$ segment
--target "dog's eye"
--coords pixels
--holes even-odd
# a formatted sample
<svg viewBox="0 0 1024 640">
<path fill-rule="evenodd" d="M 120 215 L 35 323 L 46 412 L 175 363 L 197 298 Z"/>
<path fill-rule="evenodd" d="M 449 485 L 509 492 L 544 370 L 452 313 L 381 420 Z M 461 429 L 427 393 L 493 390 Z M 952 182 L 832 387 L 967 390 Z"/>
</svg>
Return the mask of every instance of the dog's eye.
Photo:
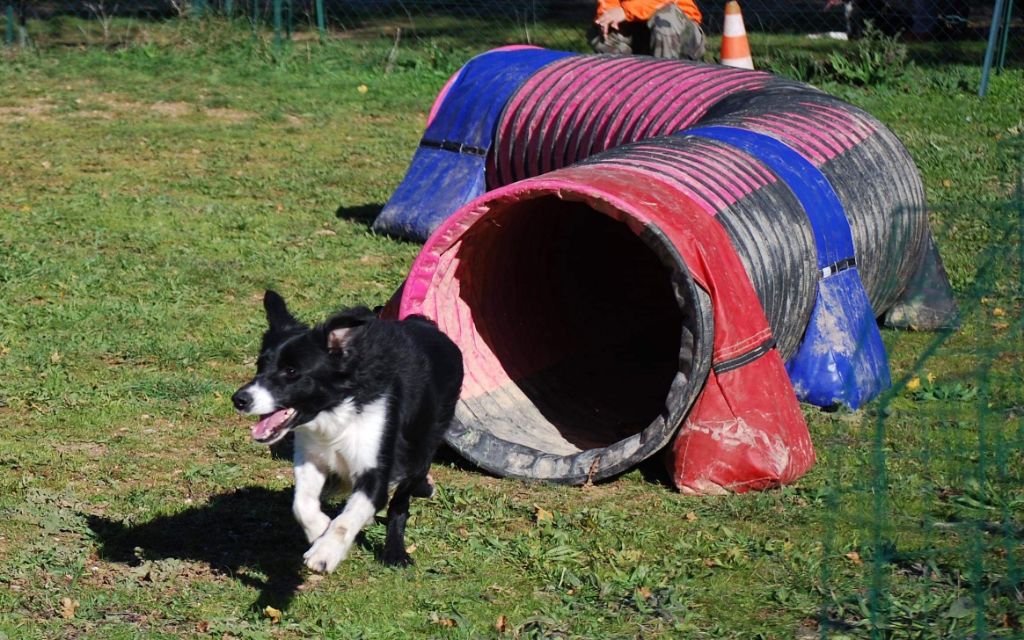
<svg viewBox="0 0 1024 640">
<path fill-rule="evenodd" d="M 283 373 L 284 377 L 288 380 L 294 380 L 299 378 L 300 376 L 299 372 L 293 367 L 287 367 L 283 369 Z"/>
</svg>

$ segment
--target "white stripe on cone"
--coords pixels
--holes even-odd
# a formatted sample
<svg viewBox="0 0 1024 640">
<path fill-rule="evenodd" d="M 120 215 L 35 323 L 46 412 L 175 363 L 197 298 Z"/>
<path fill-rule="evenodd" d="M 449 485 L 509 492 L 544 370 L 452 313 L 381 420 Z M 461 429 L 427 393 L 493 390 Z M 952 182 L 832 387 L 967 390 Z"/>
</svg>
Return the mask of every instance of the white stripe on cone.
<svg viewBox="0 0 1024 640">
<path fill-rule="evenodd" d="M 743 58 L 725 58 L 721 60 L 721 64 L 725 66 L 732 66 L 730 67 L 752 70 L 754 69 L 752 57 L 748 56 Z"/>
<path fill-rule="evenodd" d="M 738 14 L 726 14 L 724 19 L 723 34 L 724 37 L 734 37 L 746 35 L 743 19 L 741 14 L 737 13 Z"/>
</svg>

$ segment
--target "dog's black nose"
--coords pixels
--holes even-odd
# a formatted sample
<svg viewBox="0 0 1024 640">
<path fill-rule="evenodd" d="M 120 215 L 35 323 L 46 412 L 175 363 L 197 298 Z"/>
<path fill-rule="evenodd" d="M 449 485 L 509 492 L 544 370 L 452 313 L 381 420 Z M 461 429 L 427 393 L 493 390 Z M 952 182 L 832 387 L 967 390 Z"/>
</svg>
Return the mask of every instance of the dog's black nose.
<svg viewBox="0 0 1024 640">
<path fill-rule="evenodd" d="M 243 389 L 240 389 L 233 394 L 232 401 L 235 408 L 240 411 L 246 410 L 252 404 L 252 398 L 251 394 Z"/>
</svg>

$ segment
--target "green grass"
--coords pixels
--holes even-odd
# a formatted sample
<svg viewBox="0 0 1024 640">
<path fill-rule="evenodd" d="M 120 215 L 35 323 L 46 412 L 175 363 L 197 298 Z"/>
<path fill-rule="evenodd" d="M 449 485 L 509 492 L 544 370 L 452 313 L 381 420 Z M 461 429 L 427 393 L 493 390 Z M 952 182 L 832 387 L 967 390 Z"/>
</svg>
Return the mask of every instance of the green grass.
<svg viewBox="0 0 1024 640">
<path fill-rule="evenodd" d="M 379 523 L 335 574 L 323 578 L 301 571 L 302 536 L 290 513 L 290 468 L 251 441 L 226 398 L 249 375 L 263 322 L 259 300 L 267 285 L 283 291 L 300 315 L 313 320 L 344 304 L 383 304 L 401 281 L 418 247 L 372 235 L 366 225 L 402 177 L 436 92 L 469 51 L 442 41 L 411 41 L 384 74 L 390 40 L 300 42 L 283 51 L 215 23 L 142 25 L 129 47 L 55 47 L 3 55 L 0 70 L 0 432 L 0 634 L 12 638 L 516 637 L 861 638 L 1021 637 L 1024 437 L 1022 387 L 1020 198 L 1012 204 L 1020 156 L 1007 144 L 1024 130 L 1024 76 L 1018 69 L 996 77 L 986 101 L 969 92 L 975 66 L 917 67 L 907 77 L 881 87 L 823 86 L 877 115 L 903 139 L 922 170 L 941 250 L 964 309 L 964 329 L 950 336 L 885 332 L 898 390 L 859 413 L 806 411 L 820 458 L 812 473 L 784 490 L 723 498 L 685 498 L 655 479 L 658 463 L 593 488 L 564 488 L 491 478 L 448 457 L 434 471 L 441 490 L 435 501 L 414 503 L 409 531 L 416 567 L 398 572 L 374 562 L 372 549 L 384 536 Z M 264 612 L 267 605 L 282 611 L 279 623 Z"/>
</svg>

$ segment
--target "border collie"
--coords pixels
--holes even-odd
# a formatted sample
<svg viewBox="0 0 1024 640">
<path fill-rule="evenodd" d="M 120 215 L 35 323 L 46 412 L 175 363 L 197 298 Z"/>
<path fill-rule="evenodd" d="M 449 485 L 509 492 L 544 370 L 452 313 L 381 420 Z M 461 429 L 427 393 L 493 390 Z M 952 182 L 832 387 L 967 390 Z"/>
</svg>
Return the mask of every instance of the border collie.
<svg viewBox="0 0 1024 640">
<path fill-rule="evenodd" d="M 295 490 L 292 510 L 312 546 L 304 555 L 306 566 L 315 571 L 332 572 L 347 555 L 357 535 L 387 503 L 389 489 L 395 489 L 387 511 L 387 533 L 381 560 L 386 564 L 404 566 L 412 562 L 405 548 L 404 533 L 411 497 L 432 497 L 434 488 L 428 472 L 434 455 L 453 416 L 463 379 L 462 355 L 457 346 L 428 319 L 415 315 L 400 321 L 381 320 L 365 306 L 341 311 L 314 328 L 301 323 L 290 313 L 281 295 L 267 290 L 263 301 L 269 326 L 264 335 L 255 378 L 232 395 L 232 403 L 240 412 L 261 417 L 251 430 L 252 439 L 266 446 L 281 441 L 291 430 L 295 433 L 294 462 Z M 320 495 L 328 478 L 334 476 L 352 492 L 340 515 L 332 519 L 321 511 Z"/>
</svg>

